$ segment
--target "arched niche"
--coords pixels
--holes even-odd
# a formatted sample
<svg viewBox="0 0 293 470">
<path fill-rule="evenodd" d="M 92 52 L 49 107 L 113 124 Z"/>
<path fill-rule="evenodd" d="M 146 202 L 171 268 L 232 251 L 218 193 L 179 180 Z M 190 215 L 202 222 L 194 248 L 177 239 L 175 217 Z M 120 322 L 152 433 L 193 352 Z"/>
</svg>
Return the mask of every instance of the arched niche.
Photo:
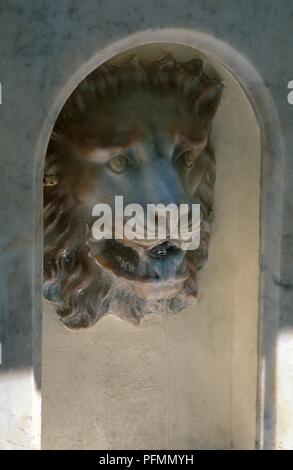
<svg viewBox="0 0 293 470">
<path fill-rule="evenodd" d="M 263 409 L 272 405 L 268 391 L 272 390 L 272 377 L 268 373 L 263 383 L 264 371 L 260 358 L 270 354 L 271 346 L 261 341 L 267 324 L 262 315 L 267 296 L 267 276 L 260 272 L 260 259 L 269 249 L 264 227 L 268 210 L 263 195 L 272 177 L 273 152 L 278 150 L 277 125 L 272 104 L 256 71 L 234 50 L 213 38 L 189 31 L 163 30 L 137 34 L 107 48 L 82 67 L 62 92 L 49 120 L 40 143 L 44 152 L 54 119 L 77 84 L 91 71 L 107 60 L 118 61 L 131 53 L 152 57 L 169 51 L 180 59 L 201 56 L 225 81 L 224 96 L 215 120 L 212 136 L 217 158 L 217 178 L 215 200 L 215 216 L 209 261 L 200 277 L 198 304 L 173 318 L 169 326 L 170 370 L 168 381 L 171 390 L 170 407 L 170 448 L 253 448 L 257 440 L 261 446 L 270 435 L 263 435 Z M 44 448 L 150 448 L 156 445 L 166 449 L 166 429 L 163 424 L 166 416 L 165 388 L 166 384 L 163 372 L 164 349 L 162 345 L 165 335 L 163 322 L 155 316 L 137 328 L 108 317 L 89 330 L 73 333 L 65 329 L 55 318 L 52 307 L 46 304 L 44 317 L 42 439 Z M 136 382 L 149 395 L 142 400 L 133 398 L 131 390 Z M 127 438 L 123 438 L 125 419 L 133 424 Z M 154 353 L 149 362 L 149 367 L 145 368 L 145 356 L 151 346 Z M 117 377 L 117 372 L 124 369 L 127 381 Z M 126 354 L 121 361 L 113 346 Z M 143 405 L 152 410 L 147 420 L 143 409 Z M 279 254 L 276 249 L 273 255 L 277 263 Z"/>
</svg>

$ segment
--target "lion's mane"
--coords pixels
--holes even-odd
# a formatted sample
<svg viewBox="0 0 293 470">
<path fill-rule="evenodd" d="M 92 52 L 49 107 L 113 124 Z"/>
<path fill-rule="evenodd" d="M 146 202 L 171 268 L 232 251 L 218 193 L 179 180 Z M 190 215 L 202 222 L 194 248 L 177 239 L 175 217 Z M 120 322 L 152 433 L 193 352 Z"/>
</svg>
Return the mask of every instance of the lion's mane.
<svg viewBox="0 0 293 470">
<path fill-rule="evenodd" d="M 64 158 L 63 137 L 74 123 L 79 123 L 86 110 L 101 98 L 120 93 L 135 86 L 140 86 L 172 93 L 174 89 L 185 97 L 189 106 L 195 107 L 203 90 L 215 85 L 216 80 L 210 78 L 204 73 L 202 61 L 197 59 L 182 63 L 175 60 L 172 56 L 168 55 L 161 60 L 143 64 L 135 57 L 120 65 L 105 65 L 92 72 L 74 91 L 63 108 L 56 122 L 48 147 L 45 164 L 44 205 L 44 296 L 57 304 L 57 311 L 64 323 L 71 328 L 88 327 L 108 312 L 116 314 L 134 322 L 138 322 L 143 315 L 156 306 L 150 304 L 146 309 L 146 301 L 134 294 L 124 278 L 117 280 L 116 275 L 100 267 L 91 256 L 85 238 L 85 228 L 79 217 L 79 207 L 73 198 L 68 184 L 64 178 L 62 162 Z M 196 297 L 196 272 L 203 264 L 207 257 L 215 180 L 215 158 L 209 142 L 203 156 L 204 167 L 201 175 L 201 179 L 194 192 L 194 201 L 201 204 L 201 242 L 198 250 L 186 253 L 191 280 L 182 299 L 177 300 L 175 310 L 183 308 L 192 298 Z"/>
</svg>

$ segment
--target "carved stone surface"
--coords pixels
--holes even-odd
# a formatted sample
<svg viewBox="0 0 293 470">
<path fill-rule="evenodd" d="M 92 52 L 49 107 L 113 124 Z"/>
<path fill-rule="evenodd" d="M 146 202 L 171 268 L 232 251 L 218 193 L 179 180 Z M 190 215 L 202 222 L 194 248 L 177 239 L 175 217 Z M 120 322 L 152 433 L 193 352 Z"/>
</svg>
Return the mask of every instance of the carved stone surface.
<svg viewBox="0 0 293 470">
<path fill-rule="evenodd" d="M 196 273 L 207 258 L 215 178 L 215 159 L 209 138 L 212 120 L 220 100 L 222 89 L 221 80 L 209 78 L 204 71 L 203 62 L 197 59 L 187 62 L 178 62 L 170 54 L 158 61 L 141 63 L 135 55 L 120 65 L 104 65 L 93 72 L 81 83 L 67 101 L 56 122 L 47 150 L 44 181 L 45 201 L 44 296 L 57 304 L 57 310 L 65 324 L 70 327 L 88 327 L 108 312 L 136 323 L 146 314 L 162 312 L 166 301 L 169 312 L 175 313 L 183 309 L 197 296 Z M 180 240 L 175 241 L 167 237 L 163 244 L 166 256 L 161 261 L 158 254 L 163 241 L 153 243 L 147 240 L 94 240 L 89 229 L 93 222 L 92 209 L 97 202 L 107 203 L 113 208 L 115 195 L 122 195 L 126 204 L 139 203 L 144 209 L 149 203 L 178 204 L 200 203 L 201 209 L 201 240 L 198 250 L 186 251 L 181 249 Z"/>
<path fill-rule="evenodd" d="M 32 399 L 37 362 L 42 363 L 41 318 L 42 225 L 43 203 L 40 190 L 43 173 L 43 157 L 52 125 L 68 94 L 95 67 L 116 54 L 147 43 L 182 44 L 216 58 L 240 81 L 256 113 L 263 145 L 262 159 L 260 229 L 261 239 L 260 259 L 259 370 L 256 446 L 262 448 L 279 448 L 280 441 L 285 445 L 278 421 L 279 415 L 275 396 L 284 403 L 283 417 L 287 420 L 288 446 L 292 445 L 290 421 L 293 415 L 292 402 L 283 397 L 278 380 L 281 373 L 289 381 L 287 362 L 293 359 L 288 352 L 284 364 L 284 349 L 279 356 L 276 346 L 280 341 L 279 333 L 291 332 L 293 325 L 292 305 L 293 249 L 292 216 L 293 158 L 292 108 L 287 101 L 287 84 L 292 78 L 292 46 L 288 39 L 292 30 L 293 3 L 285 2 L 239 0 L 235 9 L 235 0 L 224 0 L 219 8 L 206 0 L 191 1 L 151 0 L 147 2 L 129 1 L 125 10 L 118 0 L 78 2 L 64 0 L 56 15 L 56 2 L 13 1 L 1 3 L 1 49 L 0 79 L 2 86 L 1 123 L 1 230 L 0 279 L 1 303 L 0 309 L 2 353 L 0 399 L 1 417 L 0 448 L 31 448 L 33 439 L 39 437 L 36 421 L 39 421 L 40 406 Z M 251 383 L 251 370 L 247 371 L 239 364 L 239 353 L 244 356 L 251 341 L 245 342 L 248 329 L 240 321 L 238 327 L 244 334 L 236 335 L 233 327 L 234 344 L 239 348 L 233 355 L 235 378 L 229 379 L 232 384 L 238 381 L 238 394 L 231 390 L 234 426 L 222 407 L 223 420 L 230 422 L 227 432 L 227 447 L 222 446 L 216 434 L 225 435 L 225 423 L 215 423 L 213 400 L 204 395 L 199 401 L 203 411 L 212 424 L 213 432 L 208 434 L 196 418 L 200 435 L 195 448 L 226 448 L 240 440 L 244 449 L 249 447 L 241 438 L 248 422 L 255 422 L 245 412 L 246 388 L 240 385 Z M 205 385 L 219 395 L 225 393 L 217 379 Z M 223 332 L 217 319 L 208 334 L 223 338 Z M 217 350 L 218 361 L 215 375 L 222 375 L 223 351 Z M 205 358 L 207 338 L 205 328 L 201 333 Z M 60 429 L 57 422 L 56 447 L 60 448 Z M 195 375 L 199 389 L 204 390 L 196 370 Z M 56 370 L 54 366 L 48 374 L 50 383 Z M 284 390 L 290 391 L 289 382 L 283 381 Z M 70 336 L 71 340 L 81 341 L 82 336 Z M 73 442 L 67 433 L 69 449 Z M 48 337 L 48 342 L 54 343 L 55 337 Z M 44 330 L 45 339 L 52 331 Z M 90 424 L 96 433 L 91 415 Z M 91 332 L 105 333 L 103 329 Z M 45 392 L 44 403 L 49 402 Z M 93 408 L 87 407 L 88 415 Z M 52 429 L 42 431 L 48 434 Z"/>
</svg>

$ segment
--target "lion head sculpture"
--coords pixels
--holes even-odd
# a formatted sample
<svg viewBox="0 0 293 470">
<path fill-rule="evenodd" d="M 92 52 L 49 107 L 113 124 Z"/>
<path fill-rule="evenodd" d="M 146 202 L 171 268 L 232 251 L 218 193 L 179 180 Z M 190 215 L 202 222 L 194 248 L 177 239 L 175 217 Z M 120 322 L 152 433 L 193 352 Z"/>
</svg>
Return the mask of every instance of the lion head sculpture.
<svg viewBox="0 0 293 470">
<path fill-rule="evenodd" d="M 161 312 L 163 303 L 173 313 L 179 312 L 197 297 L 196 274 L 207 258 L 215 179 L 215 159 L 209 138 L 212 120 L 220 100 L 223 86 L 219 80 L 209 78 L 203 68 L 203 61 L 196 59 L 186 62 L 179 62 L 169 55 L 160 60 L 151 62 L 142 62 L 135 56 L 120 65 L 103 65 L 83 80 L 66 102 L 56 122 L 48 147 L 45 164 L 44 189 L 44 220 L 45 228 L 44 263 L 44 296 L 57 305 L 57 311 L 68 328 L 86 327 L 93 324 L 108 312 L 136 323 L 146 314 Z M 182 250 L 178 241 L 174 242 L 169 237 L 157 244 L 149 241 L 120 239 L 94 240 L 90 233 L 93 206 L 99 201 L 114 206 L 114 195 L 122 195 L 126 204 L 137 203 L 144 207 L 149 203 L 177 204 L 200 203 L 200 244 L 197 250 Z M 164 258 L 159 257 L 163 246 Z"/>
</svg>

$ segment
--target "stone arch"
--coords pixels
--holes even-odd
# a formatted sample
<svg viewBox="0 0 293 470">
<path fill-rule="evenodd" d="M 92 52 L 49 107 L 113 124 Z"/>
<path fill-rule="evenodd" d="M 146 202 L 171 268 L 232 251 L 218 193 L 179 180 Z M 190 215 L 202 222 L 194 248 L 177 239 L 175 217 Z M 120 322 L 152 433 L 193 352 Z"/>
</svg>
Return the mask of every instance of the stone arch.
<svg viewBox="0 0 293 470">
<path fill-rule="evenodd" d="M 261 166 L 260 227 L 261 240 L 260 247 L 260 279 L 259 302 L 258 340 L 258 379 L 256 412 L 257 416 L 257 446 L 261 448 L 272 447 L 274 440 L 274 413 L 275 405 L 274 400 L 275 374 L 274 361 L 277 312 L 279 308 L 279 291 L 272 281 L 272 275 L 280 265 L 281 231 L 281 209 L 282 205 L 281 196 L 277 191 L 273 192 L 269 202 L 266 197 L 271 188 L 276 188 L 276 183 L 283 170 L 282 165 L 276 165 L 276 154 L 282 155 L 278 117 L 270 95 L 257 71 L 238 51 L 211 36 L 193 31 L 177 29 L 161 29 L 163 30 L 146 31 L 132 35 L 114 43 L 100 51 L 82 66 L 60 92 L 56 101 L 53 105 L 44 125 L 35 157 L 35 181 L 38 195 L 41 190 L 41 183 L 43 175 L 43 159 L 39 156 L 44 156 L 50 134 L 56 118 L 66 100 L 78 84 L 93 70 L 106 61 L 120 54 L 141 46 L 159 44 L 179 45 L 195 49 L 207 57 L 221 64 L 240 84 L 252 106 L 258 123 L 260 135 L 262 160 Z M 42 244 L 41 235 L 38 231 L 36 238 L 36 250 L 35 263 L 40 263 L 42 258 Z M 35 222 L 37 226 L 42 210 L 40 199 L 37 195 Z M 37 290 L 36 294 L 37 298 L 36 305 L 40 304 L 41 291 Z M 36 425 L 35 431 L 37 442 L 40 429 Z M 276 239 L 272 241 L 270 235 L 274 231 Z M 35 409 L 33 415 L 38 416 L 39 410 Z M 36 368 L 41 359 L 36 357 Z M 37 319 L 36 331 L 39 329 L 39 320 Z M 36 347 L 36 354 L 40 354 L 40 350 Z M 270 217 L 273 209 L 274 216 Z"/>
</svg>

